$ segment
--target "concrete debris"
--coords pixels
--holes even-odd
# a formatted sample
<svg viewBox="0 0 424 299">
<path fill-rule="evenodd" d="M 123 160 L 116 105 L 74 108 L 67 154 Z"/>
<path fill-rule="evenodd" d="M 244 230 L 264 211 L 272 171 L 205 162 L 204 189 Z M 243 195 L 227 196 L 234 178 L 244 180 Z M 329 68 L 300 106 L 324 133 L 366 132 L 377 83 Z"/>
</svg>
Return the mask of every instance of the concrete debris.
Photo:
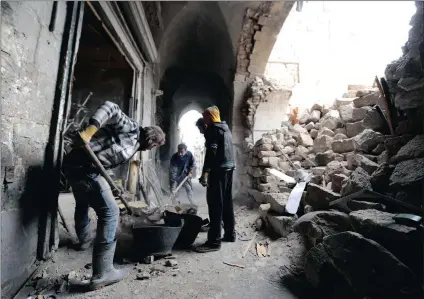
<svg viewBox="0 0 424 299">
<path fill-rule="evenodd" d="M 332 147 L 333 138 L 329 137 L 331 136 L 323 135 L 318 135 L 318 136 L 313 142 L 314 153 L 322 153 L 326 151 L 331 149 Z"/>
<path fill-rule="evenodd" d="M 365 128 L 363 124 L 364 122 L 363 120 L 352 123 L 346 123 L 346 129 L 348 138 L 349 137 L 353 137 L 359 134 L 365 130 Z"/>
<path fill-rule="evenodd" d="M 352 229 L 349 217 L 347 214 L 337 211 L 317 211 L 315 212 L 310 212 L 302 216 L 294 223 L 293 230 L 301 234 L 308 242 L 308 249 L 313 247 L 318 244 L 321 243 L 324 237 L 332 235 Z"/>
<path fill-rule="evenodd" d="M 331 110 L 321 118 L 319 122 L 321 128 L 327 128 L 331 130 L 334 130 L 342 125 L 341 119 L 338 111 L 336 110 Z"/>
<path fill-rule="evenodd" d="M 394 166 L 387 163 L 383 163 L 378 166 L 378 168 L 372 173 L 371 178 L 372 189 L 378 192 L 384 192 L 388 189 L 389 185 L 390 176 L 391 176 L 394 170 Z"/>
<path fill-rule="evenodd" d="M 390 187 L 401 187 L 420 184 L 424 183 L 424 158 L 415 159 L 403 161 L 397 164 L 390 178 Z"/>
<path fill-rule="evenodd" d="M 323 127 L 325 128 L 320 129 L 318 133 L 318 135 L 326 135 L 330 137 L 332 137 L 336 134 L 331 130 L 330 129 Z"/>
<path fill-rule="evenodd" d="M 421 285 L 419 281 L 411 270 L 386 249 L 375 241 L 363 237 L 360 234 L 348 231 L 326 237 L 323 242 L 310 250 L 306 255 L 305 274 L 308 280 L 311 284 L 319 289 L 326 289 L 326 286 L 332 286 L 332 291 L 333 298 L 351 298 L 352 294 L 357 294 L 356 298 L 395 298 L 416 299 L 422 297 L 422 292 Z"/>
<path fill-rule="evenodd" d="M 319 110 L 312 110 L 312 111 L 308 120 L 310 121 L 308 122 L 313 122 L 315 123 L 319 121 L 321 116 L 321 111 Z"/>
<path fill-rule="evenodd" d="M 337 133 L 333 138 L 334 141 L 339 140 L 347 139 L 348 138 L 345 134 L 341 133 Z"/>
<path fill-rule="evenodd" d="M 309 183 L 307 187 L 305 200 L 307 204 L 311 206 L 316 210 L 327 209 L 329 206 L 329 202 L 339 198 L 340 194 L 333 192 L 333 191 L 319 185 L 313 183 Z"/>
<path fill-rule="evenodd" d="M 315 124 L 313 122 L 309 122 L 305 127 L 306 130 L 307 128 L 307 131 L 310 131 L 315 128 Z"/>
<path fill-rule="evenodd" d="M 311 129 L 310 134 L 310 136 L 314 139 L 318 136 L 318 132 L 320 132 L 316 129 Z"/>
<path fill-rule="evenodd" d="M 337 173 L 332 176 L 332 190 L 339 193 L 341 192 L 342 186 L 344 180 L 348 179 L 348 176 L 344 174 L 340 173 Z"/>
<path fill-rule="evenodd" d="M 151 274 L 148 272 L 141 272 L 143 273 L 138 273 L 136 276 L 137 280 L 147 280 L 151 278 Z"/>
<path fill-rule="evenodd" d="M 314 145 L 314 141 L 311 136 L 307 133 L 299 133 L 297 140 L 298 144 L 301 145 L 308 147 L 312 146 Z"/>
<path fill-rule="evenodd" d="M 409 141 L 406 145 L 402 146 L 395 156 L 392 159 L 393 163 L 398 163 L 407 160 L 419 158 L 423 158 L 424 156 L 424 135 L 418 135 Z"/>
<path fill-rule="evenodd" d="M 350 173 L 349 172 L 344 166 L 342 162 L 334 161 L 333 161 L 328 164 L 327 165 L 324 174 L 324 178 L 326 182 L 330 182 L 332 181 L 332 177 L 336 174 L 342 174 L 347 175 Z"/>
<path fill-rule="evenodd" d="M 343 153 L 352 152 L 354 149 L 354 143 L 352 138 L 344 139 L 338 139 L 334 138 L 334 140 L 331 145 L 332 150 L 336 153 Z M 338 136 L 339 134 L 335 135 Z"/>
<path fill-rule="evenodd" d="M 297 219 L 297 215 L 291 216 L 281 216 L 272 214 L 268 214 L 267 218 L 268 222 L 273 230 L 277 235 L 281 237 L 285 237 L 289 235 L 293 230 L 293 225 Z"/>
<path fill-rule="evenodd" d="M 379 97 L 379 92 L 373 92 L 375 93 L 368 94 L 360 97 L 353 100 L 353 103 L 356 108 L 360 108 L 366 106 L 373 106 L 377 104 Z"/>
<path fill-rule="evenodd" d="M 268 193 L 264 194 L 264 202 L 270 204 L 270 206 L 271 210 L 276 212 L 280 214 L 284 214 L 285 212 L 285 208 L 287 204 L 289 196 L 289 193 Z"/>
<path fill-rule="evenodd" d="M 325 166 L 332 161 L 333 161 L 335 156 L 333 151 L 332 150 L 328 150 L 326 151 L 321 153 L 317 153 L 315 158 L 315 162 L 316 162 L 318 166 Z"/>
<path fill-rule="evenodd" d="M 168 267 L 176 267 L 178 266 L 178 262 L 175 260 L 168 260 L 165 262 L 165 266 Z"/>
<path fill-rule="evenodd" d="M 353 141 L 355 150 L 360 151 L 367 153 L 371 152 L 378 144 L 383 142 L 384 140 L 384 136 L 380 133 L 374 131 L 370 129 L 365 129 L 358 135 L 353 138 Z"/>
<path fill-rule="evenodd" d="M 367 111 L 367 112 L 363 120 L 363 126 L 366 128 L 371 129 L 375 131 L 380 131 L 385 129 L 386 123 L 379 113 L 376 108 L 375 109 L 374 107 Z"/>
<path fill-rule="evenodd" d="M 351 174 L 349 178 L 343 181 L 342 186 L 341 193 L 340 191 L 341 196 L 346 196 L 353 193 L 363 190 L 372 190 L 371 179 L 371 178 L 367 172 L 360 167 L 357 167 Z"/>
<path fill-rule="evenodd" d="M 360 167 L 363 169 L 370 175 L 375 171 L 376 171 L 379 166 L 378 164 L 372 161 L 363 155 L 359 154 L 356 154 L 353 158 L 353 162 L 355 166 Z"/>
<path fill-rule="evenodd" d="M 382 154 L 385 150 L 386 149 L 383 143 L 379 143 L 381 144 L 378 144 L 374 150 L 373 149 L 372 154 L 377 155 L 378 155 Z"/>
<path fill-rule="evenodd" d="M 338 110 L 341 118 L 343 122 L 350 122 L 354 121 L 353 118 L 353 110 L 354 108 L 352 104 L 348 104 L 350 105 L 343 105 L 339 106 Z"/>
<path fill-rule="evenodd" d="M 396 223 L 394 219 L 394 214 L 372 209 L 351 212 L 349 217 L 356 232 L 360 233 L 365 237 L 373 240 L 379 243 L 387 249 L 401 261 L 414 270 L 420 272 L 422 269 L 417 260 L 422 260 L 422 253 L 423 246 L 420 232 L 416 227 L 412 227 Z"/>
</svg>

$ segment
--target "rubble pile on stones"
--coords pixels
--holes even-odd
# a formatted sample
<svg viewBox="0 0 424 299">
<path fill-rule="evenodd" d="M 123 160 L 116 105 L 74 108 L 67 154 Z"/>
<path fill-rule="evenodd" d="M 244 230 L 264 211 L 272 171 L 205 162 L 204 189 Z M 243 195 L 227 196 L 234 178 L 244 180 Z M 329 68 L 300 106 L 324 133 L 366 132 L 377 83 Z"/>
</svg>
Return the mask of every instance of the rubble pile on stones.
<svg viewBox="0 0 424 299">
<path fill-rule="evenodd" d="M 329 107 L 316 104 L 302 115 L 297 124 L 283 123 L 281 127 L 263 135 L 255 144 L 245 142 L 245 149 L 249 156 L 247 164 L 252 185 L 247 194 L 259 205 L 259 214 L 264 224 L 282 238 L 294 231 L 299 233 L 307 240 L 308 248 L 304 269 L 305 276 L 313 286 L 326 292 L 329 298 L 422 298 L 422 246 L 421 227 L 396 223 L 393 216 L 406 211 L 395 204 L 386 204 L 374 199 L 353 199 L 346 202 L 348 210 L 335 206 L 330 207 L 330 202 L 362 190 L 372 190 L 420 208 L 423 200 L 424 169 L 424 134 L 417 134 L 417 130 L 390 135 L 389 127 L 376 106 L 384 107 L 384 99 L 376 89 L 359 86 L 350 86 L 348 93 Z M 288 214 L 285 208 L 295 183 L 290 179 L 296 177 L 296 169 L 302 169 L 312 176 L 305 190 L 297 214 Z M 270 169 L 274 169 L 289 177 L 278 176 Z"/>
</svg>

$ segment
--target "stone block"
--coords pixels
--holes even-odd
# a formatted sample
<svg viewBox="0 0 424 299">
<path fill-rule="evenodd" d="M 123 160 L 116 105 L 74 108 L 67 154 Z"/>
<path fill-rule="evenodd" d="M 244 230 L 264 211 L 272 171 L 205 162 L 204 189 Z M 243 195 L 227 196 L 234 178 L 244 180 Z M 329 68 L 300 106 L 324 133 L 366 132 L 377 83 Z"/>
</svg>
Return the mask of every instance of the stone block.
<svg viewBox="0 0 424 299">
<path fill-rule="evenodd" d="M 287 237 L 293 230 L 293 225 L 297 219 L 297 215 L 291 216 L 280 216 L 276 215 L 268 214 L 267 218 L 270 225 L 276 234 L 281 237 Z"/>
<path fill-rule="evenodd" d="M 253 198 L 256 202 L 261 204 L 265 202 L 265 198 L 263 193 L 257 190 L 250 188 L 247 191 L 249 196 Z"/>
<path fill-rule="evenodd" d="M 335 140 L 332 142 L 331 147 L 334 153 L 344 153 L 353 151 L 354 149 L 353 139 L 351 138 L 347 139 L 337 140 Z"/>
<path fill-rule="evenodd" d="M 268 157 L 276 157 L 276 155 L 275 151 L 260 151 L 258 155 L 259 158 Z"/>
<path fill-rule="evenodd" d="M 265 203 L 269 203 L 271 206 L 271 210 L 277 212 L 275 213 L 284 214 L 285 212 L 285 207 L 288 201 L 289 193 L 266 193 L 268 194 L 264 194 L 264 201 Z"/>
<path fill-rule="evenodd" d="M 359 134 L 363 131 L 365 130 L 365 128 L 363 124 L 363 121 L 357 121 L 359 122 L 351 123 L 346 123 L 346 129 L 348 138 L 349 137 L 353 137 Z"/>
<path fill-rule="evenodd" d="M 367 153 L 372 151 L 378 144 L 383 142 L 384 140 L 384 136 L 380 133 L 374 131 L 370 129 L 366 129 L 363 131 L 358 135 L 353 138 L 354 146 L 356 151 L 361 151 Z"/>
<path fill-rule="evenodd" d="M 266 220 L 267 215 L 270 210 L 271 206 L 270 204 L 261 204 L 259 207 L 259 215 L 261 219 Z"/>
<path fill-rule="evenodd" d="M 328 209 L 329 205 L 329 201 L 330 202 L 336 199 L 340 198 L 340 194 L 333 192 L 333 191 L 326 188 L 313 183 L 309 183 L 307 189 L 307 194 L 305 199 L 307 204 L 308 204 L 314 208 L 314 210 Z"/>
<path fill-rule="evenodd" d="M 330 149 L 331 149 L 333 138 L 330 137 L 326 135 L 320 135 L 314 140 L 313 145 L 315 154 L 316 153 L 322 153 Z"/>
<path fill-rule="evenodd" d="M 365 95 L 360 97 L 353 100 L 354 105 L 356 108 L 360 108 L 366 106 L 373 106 L 377 104 L 379 97 L 379 92 L 373 92 L 375 93 Z"/>
<path fill-rule="evenodd" d="M 353 193 L 363 190 L 372 190 L 371 179 L 371 178 L 366 171 L 359 167 L 358 166 L 351 174 L 348 180 L 344 180 L 342 186 L 341 192 L 339 193 L 343 196 L 346 196 Z"/>
</svg>

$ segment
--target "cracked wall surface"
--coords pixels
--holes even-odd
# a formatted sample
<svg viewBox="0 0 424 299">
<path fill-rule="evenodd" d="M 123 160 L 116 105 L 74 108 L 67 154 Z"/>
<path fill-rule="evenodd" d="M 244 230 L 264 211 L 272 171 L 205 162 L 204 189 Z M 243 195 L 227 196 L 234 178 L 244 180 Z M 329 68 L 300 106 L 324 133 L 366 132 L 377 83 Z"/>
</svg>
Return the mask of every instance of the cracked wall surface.
<svg viewBox="0 0 424 299">
<path fill-rule="evenodd" d="M 52 14 L 53 2 L 46 1 L 16 2 L 2 1 L 1 37 L 1 73 L 2 77 L 1 88 L 2 92 L 1 133 L 1 171 L 2 175 L 1 222 L 1 278 L 2 296 L 13 293 L 28 276 L 36 258 L 38 231 L 38 208 L 42 206 L 42 190 L 37 190 L 37 185 L 42 179 L 40 175 L 43 166 L 45 149 L 49 134 L 56 83 L 59 57 L 66 14 L 66 2 L 58 2 L 55 31 L 49 32 L 49 26 Z"/>
</svg>

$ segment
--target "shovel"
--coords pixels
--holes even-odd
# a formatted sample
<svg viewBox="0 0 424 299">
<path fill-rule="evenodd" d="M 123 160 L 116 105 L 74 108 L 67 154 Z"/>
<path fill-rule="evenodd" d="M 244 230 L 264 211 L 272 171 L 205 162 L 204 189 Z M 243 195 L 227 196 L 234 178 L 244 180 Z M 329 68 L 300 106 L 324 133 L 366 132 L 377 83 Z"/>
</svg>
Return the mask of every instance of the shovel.
<svg viewBox="0 0 424 299">
<path fill-rule="evenodd" d="M 176 204 L 175 199 L 175 197 L 178 191 L 187 180 L 190 177 L 188 176 L 187 175 L 177 187 L 173 193 L 171 194 L 169 199 L 174 205 Z M 190 199 L 190 203 L 193 204 L 193 203 Z"/>
</svg>

